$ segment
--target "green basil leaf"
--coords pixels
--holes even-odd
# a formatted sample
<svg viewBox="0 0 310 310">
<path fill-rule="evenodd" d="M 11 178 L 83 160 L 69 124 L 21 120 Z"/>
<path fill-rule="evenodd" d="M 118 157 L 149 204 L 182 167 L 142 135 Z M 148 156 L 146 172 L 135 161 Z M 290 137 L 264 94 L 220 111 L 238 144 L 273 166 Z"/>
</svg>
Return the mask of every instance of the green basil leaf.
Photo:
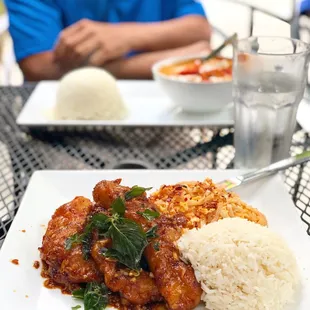
<svg viewBox="0 0 310 310">
<path fill-rule="evenodd" d="M 101 284 L 95 283 L 88 283 L 85 290 L 84 297 L 84 309 L 87 310 L 102 310 L 106 308 L 108 304 L 108 290 L 104 284 L 102 282 Z"/>
<path fill-rule="evenodd" d="M 111 249 L 106 249 L 106 251 L 100 253 L 106 257 L 117 260 L 120 263 L 124 264 L 124 262 L 127 262 L 130 258 L 127 257 L 122 253 L 110 248 Z"/>
<path fill-rule="evenodd" d="M 160 250 L 160 246 L 158 241 L 157 241 L 153 243 L 153 247 L 156 252 Z"/>
<path fill-rule="evenodd" d="M 161 214 L 157 211 L 152 210 L 148 209 L 144 210 L 143 212 L 139 211 L 136 213 L 142 216 L 149 221 L 153 221 L 152 220 L 159 217 L 160 215 Z"/>
<path fill-rule="evenodd" d="M 73 310 L 77 310 L 81 308 L 81 306 L 79 305 L 77 305 L 70 308 Z"/>
<path fill-rule="evenodd" d="M 112 221 L 111 227 L 110 227 L 108 232 L 110 237 L 112 240 L 112 247 L 108 251 L 104 253 L 105 256 L 112 257 L 118 260 L 118 261 L 131 269 L 138 270 L 140 269 L 140 261 L 144 250 L 148 243 L 146 236 L 141 226 L 135 222 L 131 220 L 122 218 L 118 220 Z"/>
<path fill-rule="evenodd" d="M 65 242 L 65 248 L 66 250 L 70 250 L 73 246 L 74 245 L 82 243 L 82 252 L 85 260 L 88 260 L 90 255 L 91 246 L 92 232 L 93 226 L 92 228 L 92 223 L 90 223 L 86 225 L 86 226 L 83 233 L 79 234 L 75 234 L 68 238 Z"/>
<path fill-rule="evenodd" d="M 118 214 L 120 216 L 124 216 L 125 212 L 125 204 L 123 199 L 119 197 L 116 199 L 115 199 L 111 206 L 112 210 L 113 215 L 114 214 Z"/>
<path fill-rule="evenodd" d="M 66 250 L 70 250 L 74 245 L 81 243 L 81 235 L 77 233 L 75 234 L 70 237 L 66 239 L 65 244 L 65 248 Z"/>
<path fill-rule="evenodd" d="M 156 225 L 155 225 L 149 229 L 146 233 L 146 235 L 147 239 L 151 239 L 156 238 L 159 236 L 156 234 L 158 226 Z"/>
<path fill-rule="evenodd" d="M 129 200 L 134 198 L 140 196 L 148 190 L 152 189 L 152 187 L 147 188 L 136 186 L 138 185 L 136 185 L 132 187 L 131 190 L 126 193 L 125 194 L 125 200 Z"/>
<path fill-rule="evenodd" d="M 100 234 L 101 233 L 106 233 L 109 227 L 109 221 L 110 221 L 109 217 L 102 213 L 99 213 L 94 215 L 84 229 L 83 233 L 80 236 L 80 240 L 82 243 L 82 251 L 84 259 L 87 260 L 89 259 L 91 250 L 92 242 L 92 232 L 94 228 L 98 229 Z"/>
<path fill-rule="evenodd" d="M 87 283 L 86 288 L 79 289 L 72 292 L 74 298 L 80 299 L 84 301 L 84 310 L 103 310 L 107 307 L 108 303 L 108 290 L 104 284 L 102 282 L 101 284 L 93 282 L 94 283 Z M 78 309 L 81 307 L 79 306 L 74 306 L 76 307 L 72 307 L 72 309 Z"/>
<path fill-rule="evenodd" d="M 93 215 L 90 222 L 92 226 L 92 228 L 94 228 L 98 229 L 100 233 L 104 233 L 108 230 L 109 226 L 109 224 L 110 218 L 106 215 L 102 213 L 98 213 L 94 215 Z"/>
<path fill-rule="evenodd" d="M 82 251 L 84 259 L 87 260 L 90 258 L 90 255 L 92 243 L 92 231 L 88 231 L 90 232 L 84 233 L 82 235 Z"/>
<path fill-rule="evenodd" d="M 75 290 L 72 292 L 72 294 L 74 298 L 83 300 L 84 298 L 85 289 L 83 288 Z"/>
</svg>

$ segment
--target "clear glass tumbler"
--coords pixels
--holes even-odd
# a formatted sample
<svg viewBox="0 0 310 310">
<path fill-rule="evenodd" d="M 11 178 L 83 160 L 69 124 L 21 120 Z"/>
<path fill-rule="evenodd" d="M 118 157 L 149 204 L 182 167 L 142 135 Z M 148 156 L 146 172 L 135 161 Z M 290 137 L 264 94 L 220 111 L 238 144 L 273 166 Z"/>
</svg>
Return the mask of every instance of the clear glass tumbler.
<svg viewBox="0 0 310 310">
<path fill-rule="evenodd" d="M 296 115 L 299 103 L 303 97 L 307 78 L 309 54 L 309 45 L 298 40 L 276 37 L 250 37 L 250 38 L 238 41 L 234 47 L 233 92 L 235 115 L 235 124 L 234 143 L 236 151 L 235 158 L 235 168 L 248 169 L 261 168 L 288 156 L 293 134 L 296 124 Z"/>
</svg>

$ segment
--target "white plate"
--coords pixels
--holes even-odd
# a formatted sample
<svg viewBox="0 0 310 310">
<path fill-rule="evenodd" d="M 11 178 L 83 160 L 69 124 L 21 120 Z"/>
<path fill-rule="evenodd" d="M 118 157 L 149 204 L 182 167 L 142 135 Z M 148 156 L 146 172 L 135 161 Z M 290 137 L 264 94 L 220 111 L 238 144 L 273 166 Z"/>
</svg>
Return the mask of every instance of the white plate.
<svg viewBox="0 0 310 310">
<path fill-rule="evenodd" d="M 53 120 L 52 112 L 56 102 L 56 93 L 59 82 L 53 81 L 39 83 L 31 95 L 17 119 L 17 124 L 28 126 L 88 126 L 92 125 L 105 126 L 178 126 L 182 125 L 187 126 L 222 126 L 233 125 L 233 117 L 232 104 L 228 105 L 227 108 L 215 113 L 207 114 L 193 114 L 182 112 L 181 109 L 173 105 L 167 95 L 162 91 L 157 83 L 153 81 L 117 81 L 122 96 L 129 110 L 129 114 L 126 119 L 119 121 L 84 121 L 71 121 L 67 120 L 65 121 Z"/>
<path fill-rule="evenodd" d="M 118 170 L 110 171 L 37 171 L 32 177 L 17 214 L 0 252 L 0 308 L 7 310 L 13 309 L 34 310 L 70 310 L 72 306 L 77 304 L 70 296 L 62 295 L 59 290 L 50 290 L 43 287 L 43 280 L 40 276 L 40 271 L 32 267 L 34 261 L 39 259 L 39 253 L 37 249 L 41 244 L 46 225 L 57 207 L 79 195 L 91 198 L 91 193 L 94 186 L 99 180 L 123 178 L 123 184 L 131 186 L 136 184 L 158 188 L 162 183 L 169 184 L 186 180 L 202 180 L 206 177 L 210 177 L 217 181 L 236 175 L 238 171 L 140 171 Z M 306 229 L 302 224 L 301 220 L 285 188 L 280 176 L 275 176 L 238 189 L 242 199 L 262 211 L 267 217 L 270 228 L 282 235 L 296 255 L 303 277 L 303 289 L 299 305 L 294 305 L 293 310 L 310 310 L 310 238 L 306 233 Z M 11 259 L 19 259 L 19 266 L 14 265 L 10 262 Z M 25 233 L 20 231 L 24 229 Z"/>
<path fill-rule="evenodd" d="M 306 132 L 310 132 L 310 124 L 309 120 L 310 114 L 310 104 L 309 97 L 308 99 L 307 97 L 303 99 L 300 104 L 297 113 L 297 120 L 300 125 Z"/>
</svg>

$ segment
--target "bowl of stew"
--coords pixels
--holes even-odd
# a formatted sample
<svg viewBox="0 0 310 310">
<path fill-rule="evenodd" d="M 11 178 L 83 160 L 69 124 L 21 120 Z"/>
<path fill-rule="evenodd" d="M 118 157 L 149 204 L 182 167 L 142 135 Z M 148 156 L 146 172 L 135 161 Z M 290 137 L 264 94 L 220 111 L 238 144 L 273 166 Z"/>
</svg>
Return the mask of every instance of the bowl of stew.
<svg viewBox="0 0 310 310">
<path fill-rule="evenodd" d="M 223 108 L 232 101 L 232 59 L 219 56 L 214 57 L 206 61 L 201 61 L 198 56 L 191 56 L 189 57 L 181 57 L 171 58 L 155 63 L 152 69 L 154 79 L 160 84 L 162 88 L 176 105 L 180 106 L 184 111 L 191 112 L 214 112 Z"/>
</svg>

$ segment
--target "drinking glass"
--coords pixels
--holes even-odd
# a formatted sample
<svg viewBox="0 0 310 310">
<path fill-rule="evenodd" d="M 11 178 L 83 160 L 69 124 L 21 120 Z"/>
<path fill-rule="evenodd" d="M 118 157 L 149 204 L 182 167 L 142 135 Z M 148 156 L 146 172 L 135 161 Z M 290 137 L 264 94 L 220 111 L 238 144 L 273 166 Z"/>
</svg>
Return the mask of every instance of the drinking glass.
<svg viewBox="0 0 310 310">
<path fill-rule="evenodd" d="M 301 41 L 287 38 L 275 37 L 251 37 L 237 42 L 234 47 L 233 90 L 235 121 L 234 143 L 235 147 L 235 168 L 248 169 L 261 168 L 288 156 L 293 134 L 296 124 L 296 115 L 299 103 L 303 97 L 307 78 L 309 54 L 309 45 Z"/>
</svg>

